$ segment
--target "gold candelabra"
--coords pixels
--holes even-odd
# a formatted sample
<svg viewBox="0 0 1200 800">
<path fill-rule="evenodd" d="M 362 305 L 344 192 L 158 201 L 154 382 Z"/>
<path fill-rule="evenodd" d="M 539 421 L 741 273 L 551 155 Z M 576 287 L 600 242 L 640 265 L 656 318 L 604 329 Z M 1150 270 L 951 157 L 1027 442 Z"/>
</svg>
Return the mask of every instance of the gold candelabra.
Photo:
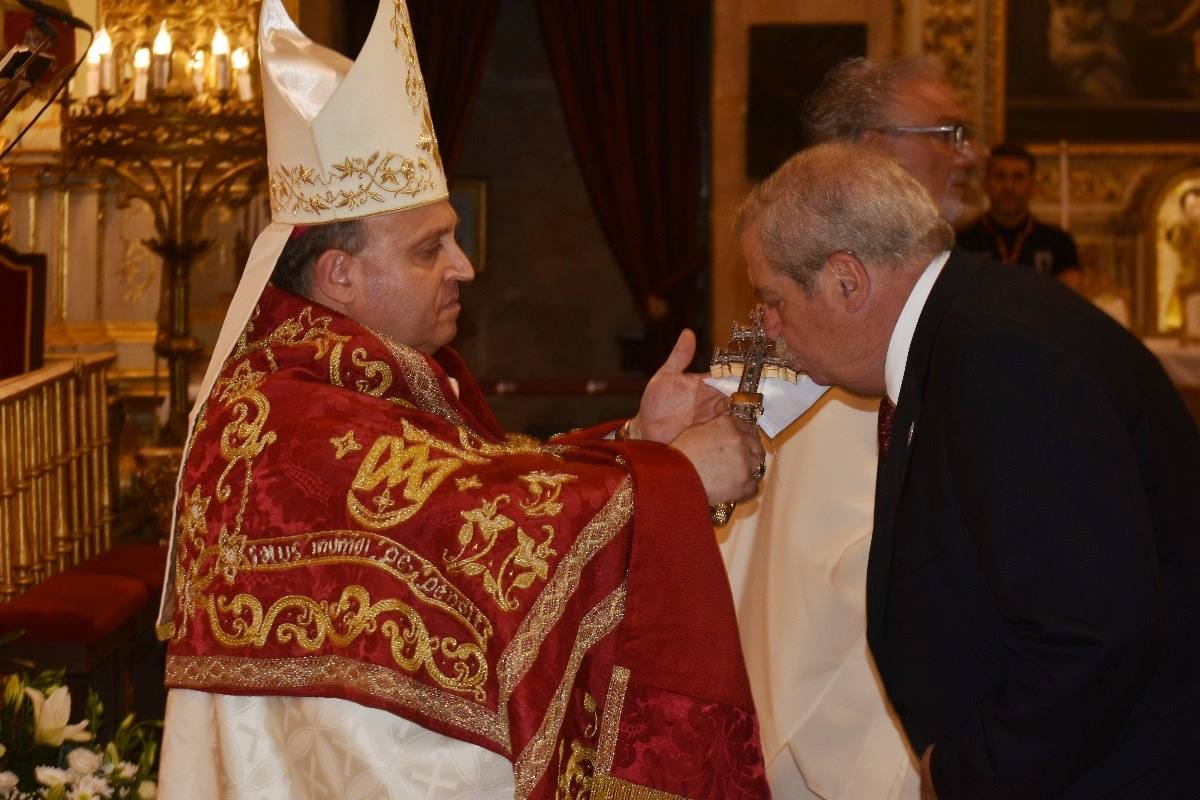
<svg viewBox="0 0 1200 800">
<path fill-rule="evenodd" d="M 94 167 L 121 178 L 123 204 L 135 199 L 146 203 L 153 213 L 156 236 L 145 244 L 163 260 L 162 290 L 155 350 L 168 362 L 170 410 L 161 438 L 164 444 L 182 444 L 187 431 L 189 363 L 203 348 L 191 333 L 189 300 L 191 267 L 213 242 L 200 236 L 204 216 L 216 203 L 236 207 L 255 195 L 266 174 L 262 105 L 251 79 L 259 4 L 232 0 L 162 0 L 155 4 L 130 0 L 101 0 L 101 28 L 87 54 L 81 99 L 64 98 L 62 142 L 67 169 Z"/>
</svg>

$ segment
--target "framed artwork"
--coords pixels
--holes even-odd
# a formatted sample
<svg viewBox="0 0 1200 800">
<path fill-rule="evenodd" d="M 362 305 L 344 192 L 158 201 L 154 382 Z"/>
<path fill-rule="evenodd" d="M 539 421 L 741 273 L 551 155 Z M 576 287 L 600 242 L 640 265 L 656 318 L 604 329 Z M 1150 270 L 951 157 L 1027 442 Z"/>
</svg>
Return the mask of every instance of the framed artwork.
<svg viewBox="0 0 1200 800">
<path fill-rule="evenodd" d="M 767 24 L 750 26 L 748 107 L 746 126 L 746 178 L 756 181 L 765 178 L 797 151 L 809 145 L 804 125 L 806 103 L 830 69 L 849 58 L 867 55 L 867 26 L 863 24 Z"/>
<path fill-rule="evenodd" d="M 1004 138 L 1026 142 L 1055 142 L 1066 139 L 1073 144 L 1173 144 L 1195 147 L 1200 124 L 1200 19 L 1195 2 L 1176 0 L 994 0 L 993 22 L 999 30 L 1004 62 L 1000 70 L 1002 83 L 997 95 L 1004 108 L 998 109 Z"/>
<path fill-rule="evenodd" d="M 459 226 L 456 233 L 458 242 L 479 274 L 486 269 L 487 243 L 487 181 L 476 179 L 455 179 L 450 181 L 450 203 L 459 217 Z"/>
</svg>

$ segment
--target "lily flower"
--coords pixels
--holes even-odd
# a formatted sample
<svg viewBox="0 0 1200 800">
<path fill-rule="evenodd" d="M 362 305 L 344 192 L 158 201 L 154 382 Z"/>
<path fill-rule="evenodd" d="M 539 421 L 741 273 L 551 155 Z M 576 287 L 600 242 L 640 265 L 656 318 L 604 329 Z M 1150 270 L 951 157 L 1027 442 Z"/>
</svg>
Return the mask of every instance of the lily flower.
<svg viewBox="0 0 1200 800">
<path fill-rule="evenodd" d="M 73 724 L 68 724 L 70 708 L 70 696 L 67 687 L 59 686 L 52 691 L 48 698 L 36 689 L 26 687 L 24 691 L 34 706 L 35 743 L 59 747 L 64 740 L 82 742 L 92 739 L 92 734 L 84 730 L 88 724 L 86 720 Z"/>
</svg>

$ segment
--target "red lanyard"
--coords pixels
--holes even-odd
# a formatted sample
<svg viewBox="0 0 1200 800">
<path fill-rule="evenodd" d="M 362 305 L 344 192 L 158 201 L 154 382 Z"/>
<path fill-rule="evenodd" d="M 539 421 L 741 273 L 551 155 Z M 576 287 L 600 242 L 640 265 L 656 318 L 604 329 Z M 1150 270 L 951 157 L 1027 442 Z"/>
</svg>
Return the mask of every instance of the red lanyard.
<svg viewBox="0 0 1200 800">
<path fill-rule="evenodd" d="M 981 222 L 987 231 L 993 235 L 997 253 L 1001 261 L 1008 263 L 1016 263 L 1026 240 L 1033 230 L 1034 222 L 1032 215 L 1028 215 L 1025 224 L 1015 239 L 1011 251 L 1007 246 L 1003 237 L 994 227 L 989 216 L 985 215 Z"/>
</svg>

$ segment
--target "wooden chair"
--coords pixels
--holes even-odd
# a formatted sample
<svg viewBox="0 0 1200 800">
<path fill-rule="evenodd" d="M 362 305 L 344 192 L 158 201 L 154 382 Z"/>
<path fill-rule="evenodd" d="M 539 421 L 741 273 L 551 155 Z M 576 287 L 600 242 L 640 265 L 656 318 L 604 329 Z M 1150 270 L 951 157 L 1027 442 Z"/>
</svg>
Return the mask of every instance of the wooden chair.
<svg viewBox="0 0 1200 800">
<path fill-rule="evenodd" d="M 45 315 L 46 278 L 46 259 L 45 255 L 20 253 L 0 243 L 0 380 L 40 368 L 43 362 L 43 342 Z"/>
</svg>

